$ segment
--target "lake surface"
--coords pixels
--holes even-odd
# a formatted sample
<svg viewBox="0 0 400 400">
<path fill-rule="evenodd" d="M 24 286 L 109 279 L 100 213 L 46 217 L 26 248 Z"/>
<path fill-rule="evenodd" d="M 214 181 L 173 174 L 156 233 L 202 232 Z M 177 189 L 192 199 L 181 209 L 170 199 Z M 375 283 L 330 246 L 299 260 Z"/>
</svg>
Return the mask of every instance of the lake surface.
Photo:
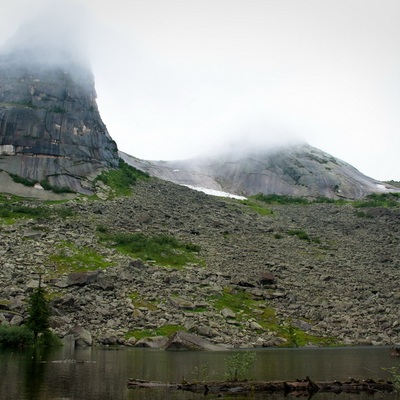
<svg viewBox="0 0 400 400">
<path fill-rule="evenodd" d="M 170 352 L 146 349 L 124 348 L 79 348 L 75 349 L 63 348 L 44 352 L 0 350 L 0 399 L 5 400 L 17 399 L 26 400 L 131 400 L 157 399 L 168 400 L 212 399 L 216 396 L 154 389 L 127 389 L 128 378 L 176 382 L 195 380 L 224 379 L 226 370 L 226 359 L 236 352 Z M 397 365 L 400 360 L 390 356 L 388 347 L 354 347 L 348 348 L 282 349 L 271 349 L 249 350 L 256 353 L 256 360 L 249 374 L 249 378 L 264 380 L 293 380 L 308 375 L 314 380 L 344 380 L 352 377 L 357 379 L 376 378 L 388 378 L 388 372 L 381 369 Z M 376 393 L 372 396 L 366 394 L 352 395 L 317 394 L 313 399 L 320 400 L 342 400 L 357 399 L 362 400 L 397 399 L 396 395 Z M 283 399 L 283 394 L 276 394 L 233 398 L 260 399 Z"/>
</svg>

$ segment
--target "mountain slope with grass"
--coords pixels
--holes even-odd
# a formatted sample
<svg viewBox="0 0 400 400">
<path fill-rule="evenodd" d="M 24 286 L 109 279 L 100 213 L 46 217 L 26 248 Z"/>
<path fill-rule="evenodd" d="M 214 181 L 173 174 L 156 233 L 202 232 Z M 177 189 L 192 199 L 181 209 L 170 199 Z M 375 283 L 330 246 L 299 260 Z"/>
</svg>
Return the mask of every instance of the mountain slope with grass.
<svg viewBox="0 0 400 400">
<path fill-rule="evenodd" d="M 0 320 L 3 325 L 17 326 L 27 321 L 27 296 L 38 284 L 40 273 L 51 307 L 51 329 L 63 338 L 82 328 L 91 335 L 95 343 L 131 345 L 149 336 L 147 343 L 163 343 L 163 338 L 178 330 L 185 330 L 206 338 L 214 343 L 229 346 L 291 346 L 345 344 L 400 345 L 399 303 L 400 213 L 399 193 L 374 194 L 358 201 L 324 199 L 310 200 L 290 196 L 260 195 L 243 200 L 213 197 L 185 187 L 137 173 L 125 166 L 117 170 L 124 176 L 132 176 L 130 193 L 119 194 L 118 183 L 126 179 L 104 173 L 100 181 L 104 199 L 83 196 L 60 202 L 45 202 L 4 195 L 0 196 Z"/>
</svg>

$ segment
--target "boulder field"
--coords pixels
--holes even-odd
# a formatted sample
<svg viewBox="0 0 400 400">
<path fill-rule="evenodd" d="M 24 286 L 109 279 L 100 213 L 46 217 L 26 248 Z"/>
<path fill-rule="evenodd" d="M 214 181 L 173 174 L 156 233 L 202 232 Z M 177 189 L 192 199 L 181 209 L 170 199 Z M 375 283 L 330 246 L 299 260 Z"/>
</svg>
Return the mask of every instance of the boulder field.
<svg viewBox="0 0 400 400">
<path fill-rule="evenodd" d="M 40 273 L 48 293 L 52 311 L 51 328 L 61 337 L 70 337 L 80 331 L 89 336 L 89 343 L 133 345 L 146 335 L 153 338 L 171 334 L 170 329 L 187 331 L 205 338 L 214 345 L 233 347 L 344 344 L 400 345 L 400 290 L 398 285 L 400 274 L 400 208 L 355 208 L 352 203 L 316 203 L 305 205 L 267 205 L 271 213 L 259 214 L 244 201 L 218 198 L 171 183 L 152 178 L 137 182 L 131 196 L 102 200 L 93 200 L 83 196 L 63 202 L 44 205 L 53 211 L 64 210 L 46 218 L 6 220 L 0 217 L 0 324 L 22 324 L 26 317 L 26 298 L 37 285 Z M 104 233 L 141 233 L 146 236 L 166 235 L 195 246 L 197 260 L 179 268 L 158 265 L 154 260 L 142 259 L 120 251 L 110 241 L 101 240 Z M 29 207 L 44 203 L 25 201 Z"/>
</svg>

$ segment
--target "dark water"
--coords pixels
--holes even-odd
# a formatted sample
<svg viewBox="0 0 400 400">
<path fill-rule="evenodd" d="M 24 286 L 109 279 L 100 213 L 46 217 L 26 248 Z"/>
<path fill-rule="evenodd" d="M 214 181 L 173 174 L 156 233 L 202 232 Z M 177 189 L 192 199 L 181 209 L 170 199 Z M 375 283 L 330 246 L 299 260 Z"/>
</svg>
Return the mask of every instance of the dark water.
<svg viewBox="0 0 400 400">
<path fill-rule="evenodd" d="M 226 369 L 226 359 L 233 352 L 169 352 L 134 348 L 111 349 L 90 348 L 73 350 L 63 348 L 48 352 L 16 351 L 8 351 L 4 349 L 0 351 L 0 399 L 47 400 L 98 400 L 113 399 L 117 400 L 172 399 L 180 400 L 203 399 L 212 399 L 217 397 L 175 391 L 140 389 L 127 389 L 128 378 L 177 382 L 188 380 L 202 380 L 223 379 Z M 264 380 L 291 380 L 309 375 L 313 380 L 344 380 L 350 377 L 361 379 L 370 378 L 388 378 L 388 372 L 381 368 L 397 365 L 400 360 L 390 357 L 388 348 L 369 347 L 353 348 L 298 349 L 271 349 L 257 350 L 254 367 L 249 373 L 249 378 Z M 366 394 L 348 395 L 318 394 L 313 398 L 317 400 L 380 399 L 395 400 L 397 395 L 376 393 L 372 396 Z M 247 399 L 281 399 L 284 395 L 258 395 Z M 85 362 L 72 363 L 67 360 L 77 360 Z"/>
</svg>

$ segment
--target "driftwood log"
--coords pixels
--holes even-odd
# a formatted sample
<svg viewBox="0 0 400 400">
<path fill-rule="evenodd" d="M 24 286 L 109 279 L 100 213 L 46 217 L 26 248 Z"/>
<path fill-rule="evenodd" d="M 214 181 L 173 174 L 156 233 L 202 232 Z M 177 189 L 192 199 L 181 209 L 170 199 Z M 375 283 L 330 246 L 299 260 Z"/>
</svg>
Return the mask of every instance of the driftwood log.
<svg viewBox="0 0 400 400">
<path fill-rule="evenodd" d="M 163 388 L 175 390 L 183 390 L 192 392 L 208 394 L 209 393 L 242 393 L 257 392 L 272 393 L 276 392 L 313 394 L 318 392 L 349 393 L 357 393 L 366 392 L 370 393 L 379 392 L 391 392 L 395 389 L 393 383 L 389 381 L 368 379 L 366 380 L 359 380 L 351 379 L 347 381 L 312 381 L 307 375 L 306 379 L 291 381 L 239 381 L 235 382 L 227 381 L 212 381 L 200 383 L 182 383 L 178 384 L 148 381 L 133 379 L 128 379 L 128 388 Z"/>
</svg>

